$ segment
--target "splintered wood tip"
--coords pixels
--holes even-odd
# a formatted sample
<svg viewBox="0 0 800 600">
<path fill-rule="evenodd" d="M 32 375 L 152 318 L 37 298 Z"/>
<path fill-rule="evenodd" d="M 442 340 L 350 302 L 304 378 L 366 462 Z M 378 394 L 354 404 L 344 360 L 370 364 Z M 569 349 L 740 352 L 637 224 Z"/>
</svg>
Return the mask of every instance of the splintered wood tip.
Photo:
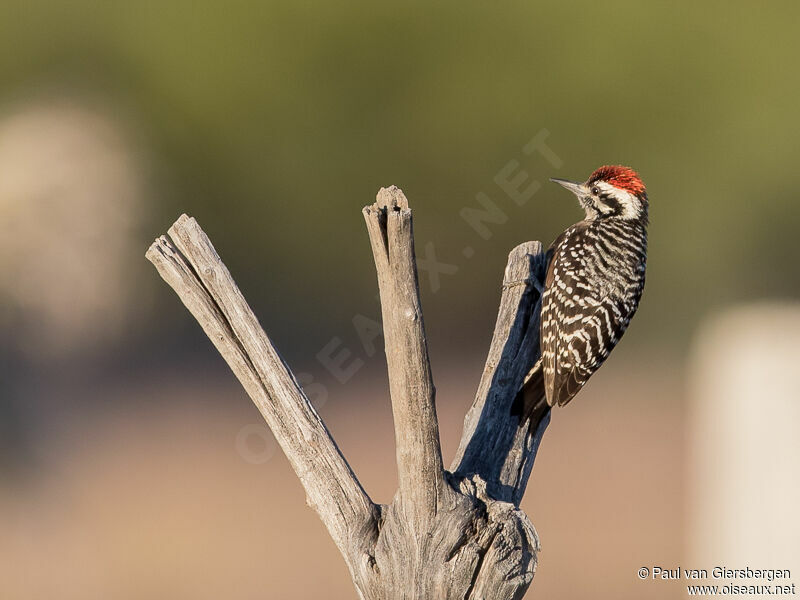
<svg viewBox="0 0 800 600">
<path fill-rule="evenodd" d="M 378 207 L 390 209 L 408 209 L 409 207 L 408 201 L 402 190 L 395 186 L 390 186 L 387 188 L 381 188 L 376 197 L 376 204 Z"/>
</svg>

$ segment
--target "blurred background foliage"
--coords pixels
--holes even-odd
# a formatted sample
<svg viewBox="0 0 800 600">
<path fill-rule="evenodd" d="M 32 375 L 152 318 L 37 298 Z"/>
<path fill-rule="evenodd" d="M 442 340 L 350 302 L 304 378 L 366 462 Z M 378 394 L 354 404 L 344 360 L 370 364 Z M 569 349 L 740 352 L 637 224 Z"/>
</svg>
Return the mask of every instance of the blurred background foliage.
<svg viewBox="0 0 800 600">
<path fill-rule="evenodd" d="M 97 390 L 125 388 L 141 378 L 164 382 L 152 372 L 185 364 L 212 364 L 179 377 L 230 377 L 192 320 L 143 257 L 146 246 L 184 211 L 196 217 L 207 231 L 272 337 L 294 367 L 332 383 L 314 355 L 334 337 L 365 359 L 352 316 L 379 316 L 374 270 L 360 211 L 381 186 L 396 184 L 405 191 L 414 210 L 418 255 L 431 243 L 439 261 L 458 267 L 435 291 L 422 273 L 422 294 L 434 365 L 460 364 L 474 385 L 491 334 L 507 252 L 529 238 L 549 242 L 581 214 L 573 198 L 546 181 L 553 176 L 582 180 L 600 164 L 630 164 L 642 174 L 652 201 L 648 282 L 641 310 L 617 354 L 678 364 L 699 321 L 730 304 L 762 298 L 796 298 L 800 289 L 797 268 L 800 45 L 795 30 L 800 14 L 797 2 L 521 2 L 497 3 L 249 2 L 55 2 L 4 0 L 0 6 L 0 322 L 3 365 L 1 432 L 11 463 L 27 454 L 12 440 L 45 438 L 52 431 L 39 420 L 69 418 L 79 405 L 112 404 L 128 395 Z M 493 180 L 511 159 L 543 186 L 524 206 L 516 206 Z M 509 216 L 484 241 L 459 215 L 484 192 Z M 560 169 L 521 148 L 544 129 L 547 143 L 563 163 Z M 624 377 L 631 364 L 620 357 L 605 369 Z M 381 372 L 378 360 L 358 375 Z"/>
<path fill-rule="evenodd" d="M 333 329 L 344 329 L 354 310 L 377 312 L 371 301 L 375 285 L 359 210 L 383 184 L 401 185 L 416 209 L 418 246 L 433 240 L 439 260 L 461 266 L 457 276 L 446 277 L 441 293 L 424 297 L 433 342 L 486 340 L 491 324 L 504 257 L 513 244 L 532 238 L 548 242 L 580 214 L 571 199 L 545 181 L 551 176 L 581 179 L 602 163 L 624 163 L 641 171 L 652 201 L 651 255 L 647 296 L 633 333 L 636 343 L 682 343 L 700 315 L 718 305 L 744 298 L 797 293 L 795 233 L 800 215 L 793 184 L 798 147 L 798 41 L 782 32 L 799 17 L 796 2 L 771 2 L 757 8 L 748 3 L 708 2 L 690 4 L 611 2 L 477 4 L 236 2 L 221 3 L 7 2 L 0 5 L 0 97 L 9 108 L 45 98 L 90 98 L 124 125 L 146 159 L 141 167 L 151 186 L 142 203 L 149 220 L 139 230 L 142 241 L 165 228 L 182 210 L 194 214 L 207 228 L 252 301 L 272 326 L 283 347 L 293 354 L 325 342 Z M 457 215 L 483 190 L 512 217 L 485 244 Z M 514 158 L 544 187 L 524 208 L 515 208 L 492 181 L 499 168 Z M 520 157 L 520 148 L 542 128 L 551 132 L 547 142 L 564 163 L 558 171 L 537 156 Z M 161 287 L 156 294 L 166 313 L 154 312 L 147 321 L 161 330 L 177 317 L 174 299 Z M 466 262 L 460 251 L 467 244 L 477 247 L 476 257 Z M 310 335 L 294 335 L 307 322 Z"/>
</svg>

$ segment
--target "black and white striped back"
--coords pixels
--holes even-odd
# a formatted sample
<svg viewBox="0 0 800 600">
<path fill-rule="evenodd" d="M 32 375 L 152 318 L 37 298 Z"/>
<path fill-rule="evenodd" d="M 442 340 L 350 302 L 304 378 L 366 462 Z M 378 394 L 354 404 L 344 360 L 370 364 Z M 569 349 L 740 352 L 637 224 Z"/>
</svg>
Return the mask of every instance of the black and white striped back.
<svg viewBox="0 0 800 600">
<path fill-rule="evenodd" d="M 541 342 L 543 379 L 547 402 L 550 406 L 567 404 L 602 364 L 624 333 L 637 308 L 644 288 L 647 244 L 646 221 L 621 219 L 612 217 L 582 221 L 569 228 L 553 243 L 542 300 L 541 317 Z"/>
</svg>

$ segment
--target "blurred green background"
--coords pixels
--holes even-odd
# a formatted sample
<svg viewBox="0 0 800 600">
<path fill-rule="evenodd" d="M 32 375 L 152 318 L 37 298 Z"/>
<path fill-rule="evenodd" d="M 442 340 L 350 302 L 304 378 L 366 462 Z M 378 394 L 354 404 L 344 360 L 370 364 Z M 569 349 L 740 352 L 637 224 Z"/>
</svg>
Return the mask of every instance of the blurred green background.
<svg viewBox="0 0 800 600">
<path fill-rule="evenodd" d="M 369 357 L 352 323 L 355 314 L 378 319 L 375 276 L 360 208 L 372 202 L 378 187 L 396 184 L 404 190 L 414 210 L 418 256 L 428 247 L 449 267 L 437 284 L 421 274 L 422 294 L 435 373 L 441 371 L 440 402 L 456 402 L 454 432 L 471 393 L 446 382 L 463 379 L 474 388 L 492 329 L 507 252 L 529 238 L 549 242 L 581 214 L 573 198 L 546 181 L 552 176 L 581 180 L 601 164 L 628 164 L 640 172 L 649 189 L 651 216 L 648 282 L 640 311 L 604 377 L 628 378 L 633 360 L 664 366 L 654 377 L 681 393 L 684 356 L 697 325 L 729 305 L 764 298 L 795 299 L 800 291 L 797 266 L 800 46 L 796 32 L 800 9 L 796 2 L 424 3 L 226 2 L 51 2 L 4 0 L 0 6 L 0 330 L 3 365 L 0 405 L 4 488 L 15 498 L 47 475 L 63 451 L 45 450 L 52 439 L 81 440 L 96 416 L 143 414 L 177 401 L 181 382 L 241 394 L 195 323 L 144 258 L 145 248 L 184 211 L 199 219 L 288 363 L 325 387 L 323 413 L 360 409 L 352 389 L 340 384 L 315 357 L 333 338 L 365 364 L 348 383 L 384 400 L 381 353 Z M 494 181 L 510 160 L 543 187 L 520 207 Z M 507 216 L 484 240 L 460 215 L 464 208 L 478 208 L 482 192 Z M 522 148 L 536 135 L 544 135 L 560 166 Z M 220 399 L 186 399 L 179 410 L 214 410 Z M 235 402 L 241 423 L 258 420 L 242 398 Z M 96 589 L 123 596 L 124 576 Z M 233 453 L 230 436 L 219 445 Z M 24 525 L 19 539 L 32 539 Z"/>
</svg>

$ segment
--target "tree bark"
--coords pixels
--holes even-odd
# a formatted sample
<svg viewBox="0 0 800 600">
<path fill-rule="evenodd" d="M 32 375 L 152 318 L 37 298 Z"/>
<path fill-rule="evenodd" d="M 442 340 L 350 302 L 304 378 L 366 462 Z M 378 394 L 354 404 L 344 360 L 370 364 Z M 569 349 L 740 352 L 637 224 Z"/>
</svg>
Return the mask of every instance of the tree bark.
<svg viewBox="0 0 800 600">
<path fill-rule="evenodd" d="M 540 298 L 536 283 L 543 283 L 547 264 L 541 243 L 536 241 L 520 244 L 510 253 L 504 279 L 501 301 L 492 342 L 474 403 L 467 414 L 460 444 L 451 468 L 453 472 L 463 477 L 476 473 L 490 486 L 493 497 L 519 505 L 524 494 L 539 444 L 550 419 L 549 411 L 539 423 L 528 423 L 509 416 L 512 412 L 512 404 L 528 370 L 540 358 L 539 335 Z"/>
<path fill-rule="evenodd" d="M 412 215 L 402 191 L 393 187 L 379 191 L 376 203 L 363 209 L 378 275 L 396 440 L 398 490 L 390 505 L 376 505 L 370 500 L 318 414 L 273 346 L 209 240 L 195 220 L 184 215 L 148 249 L 147 256 L 205 330 L 261 412 L 306 490 L 309 505 L 317 512 L 343 556 L 361 599 L 417 599 L 506 600 L 522 598 L 533 578 L 540 543 L 531 523 L 519 507 L 541 437 L 550 418 L 534 424 L 524 422 L 510 409 L 528 368 L 538 359 L 539 296 L 535 282 L 543 280 L 545 258 L 539 242 L 526 243 L 512 250 L 504 279 L 500 309 L 487 361 L 474 403 L 465 420 L 463 437 L 450 473 L 443 468 L 432 378 L 420 301 L 413 238 Z"/>
<path fill-rule="evenodd" d="M 394 421 L 398 478 L 398 500 L 402 502 L 408 524 L 423 533 L 437 510 L 438 500 L 445 484 L 435 404 L 435 390 L 432 379 L 419 294 L 418 279 L 415 260 L 411 213 L 406 198 L 398 188 L 380 189 L 375 205 L 363 209 L 377 271 L 385 339 L 393 342 L 385 344 Z"/>
</svg>

